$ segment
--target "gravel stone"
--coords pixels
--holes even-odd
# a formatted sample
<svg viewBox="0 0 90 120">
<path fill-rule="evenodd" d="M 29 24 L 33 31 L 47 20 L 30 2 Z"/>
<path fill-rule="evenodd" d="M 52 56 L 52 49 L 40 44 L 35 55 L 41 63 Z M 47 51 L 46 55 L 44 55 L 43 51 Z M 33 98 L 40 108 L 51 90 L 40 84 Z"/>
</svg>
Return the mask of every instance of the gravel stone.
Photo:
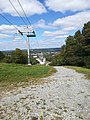
<svg viewBox="0 0 90 120">
<path fill-rule="evenodd" d="M 4 91 L 0 100 L 0 120 L 36 120 L 40 120 L 40 118 L 43 118 L 43 120 L 90 120 L 90 81 L 86 79 L 85 78 L 84 74 L 82 74 L 75 72 L 75 70 L 65 68 L 60 66 L 56 66 L 57 72 L 55 73 L 51 76 L 47 78 L 43 78 L 44 81 L 45 79 L 53 82 L 48 82 L 44 84 L 38 85 L 33 85 L 28 87 L 22 88 L 24 87 L 20 87 L 16 90 L 11 91 L 4 93 Z"/>
</svg>

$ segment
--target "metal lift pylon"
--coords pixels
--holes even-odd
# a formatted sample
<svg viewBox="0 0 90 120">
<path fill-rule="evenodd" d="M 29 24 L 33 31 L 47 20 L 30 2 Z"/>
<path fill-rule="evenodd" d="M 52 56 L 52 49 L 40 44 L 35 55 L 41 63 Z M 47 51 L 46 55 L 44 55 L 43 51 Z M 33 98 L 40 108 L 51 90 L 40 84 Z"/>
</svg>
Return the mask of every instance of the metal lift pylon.
<svg viewBox="0 0 90 120">
<path fill-rule="evenodd" d="M 36 37 L 35 31 L 30 32 L 23 32 L 19 30 L 18 32 L 23 36 L 24 33 L 26 34 L 27 38 L 26 43 L 27 41 L 27 46 L 28 58 L 28 65 L 31 65 L 30 58 L 30 47 L 29 38 L 32 37 Z"/>
</svg>

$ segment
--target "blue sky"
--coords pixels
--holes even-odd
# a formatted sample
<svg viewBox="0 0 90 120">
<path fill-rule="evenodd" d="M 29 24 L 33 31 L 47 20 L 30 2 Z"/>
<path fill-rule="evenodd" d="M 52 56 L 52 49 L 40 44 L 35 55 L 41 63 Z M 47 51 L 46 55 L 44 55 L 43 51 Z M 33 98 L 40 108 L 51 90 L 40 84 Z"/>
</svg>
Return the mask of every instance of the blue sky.
<svg viewBox="0 0 90 120">
<path fill-rule="evenodd" d="M 12 25 L 5 20 L 1 15 L 0 18 L 0 50 L 13 50 L 16 48 L 25 49 L 27 48 L 26 41 L 26 36 L 23 37 L 18 34 L 16 35 L 17 40 L 14 40 L 15 36 L 15 33 L 18 33 L 17 30 L 18 29 L 22 31 L 26 31 L 27 29 L 26 25 L 30 26 L 29 27 L 29 29 L 31 32 L 33 28 L 36 32 L 37 37 L 35 38 L 30 38 L 30 47 L 33 48 L 52 48 L 61 47 L 64 43 L 65 45 L 65 40 L 68 35 L 73 35 L 77 30 L 82 28 L 84 23 L 88 23 L 86 22 L 90 21 L 90 0 L 6 0 L 4 3 L 3 0 L 0 0 L 0 9 L 0 14 L 4 16 L 10 21 L 13 25 Z M 18 3 L 18 1 L 20 2 L 31 24 L 31 27 L 25 17 L 23 12 Z M 10 1 L 12 2 L 14 6 L 17 10 L 25 22 L 25 23 L 21 20 L 19 16 L 10 3 Z M 14 28 L 16 27 L 17 29 Z"/>
</svg>

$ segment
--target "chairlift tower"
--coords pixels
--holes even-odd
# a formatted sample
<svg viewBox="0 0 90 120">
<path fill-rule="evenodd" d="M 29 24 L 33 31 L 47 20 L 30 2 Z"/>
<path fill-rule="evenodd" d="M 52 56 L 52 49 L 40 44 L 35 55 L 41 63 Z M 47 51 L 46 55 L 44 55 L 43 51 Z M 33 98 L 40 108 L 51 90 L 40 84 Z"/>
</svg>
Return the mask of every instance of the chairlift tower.
<svg viewBox="0 0 90 120">
<path fill-rule="evenodd" d="M 17 31 L 23 36 L 25 34 L 27 38 L 26 43 L 27 41 L 27 46 L 28 58 L 28 65 L 31 65 L 30 60 L 30 47 L 29 38 L 32 37 L 36 37 L 35 31 L 29 32 L 31 31 L 19 31 L 21 30 Z M 27 26 L 27 28 L 28 28 L 28 27 Z"/>
</svg>

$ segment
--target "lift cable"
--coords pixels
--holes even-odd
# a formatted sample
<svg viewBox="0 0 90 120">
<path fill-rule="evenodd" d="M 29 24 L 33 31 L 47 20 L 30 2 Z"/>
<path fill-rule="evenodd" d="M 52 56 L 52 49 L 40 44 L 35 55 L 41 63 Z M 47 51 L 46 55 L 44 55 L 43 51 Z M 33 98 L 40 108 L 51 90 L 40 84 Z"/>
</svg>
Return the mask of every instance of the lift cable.
<svg viewBox="0 0 90 120">
<path fill-rule="evenodd" d="M 18 11 L 15 7 L 11 1 L 12 0 L 9 0 L 10 3 L 19 16 L 25 25 L 27 25 L 27 24 L 23 18 L 21 16 Z"/>
<path fill-rule="evenodd" d="M 16 26 L 12 24 L 13 23 L 9 21 L 5 16 L 0 13 L 0 17 L 1 16 L 11 25 L 17 30 L 19 31 L 17 27 Z"/>
<path fill-rule="evenodd" d="M 28 18 L 21 4 L 19 0 L 17 0 L 25 16 L 29 24 L 31 25 L 31 23 Z"/>
<path fill-rule="evenodd" d="M 23 36 L 23 33 L 14 25 L 13 24 L 13 23 L 8 20 L 4 15 L 0 13 L 0 17 L 1 15 L 2 17 L 3 18 L 11 25 Z M 1 8 L 0 10 L 2 11 Z"/>
</svg>

